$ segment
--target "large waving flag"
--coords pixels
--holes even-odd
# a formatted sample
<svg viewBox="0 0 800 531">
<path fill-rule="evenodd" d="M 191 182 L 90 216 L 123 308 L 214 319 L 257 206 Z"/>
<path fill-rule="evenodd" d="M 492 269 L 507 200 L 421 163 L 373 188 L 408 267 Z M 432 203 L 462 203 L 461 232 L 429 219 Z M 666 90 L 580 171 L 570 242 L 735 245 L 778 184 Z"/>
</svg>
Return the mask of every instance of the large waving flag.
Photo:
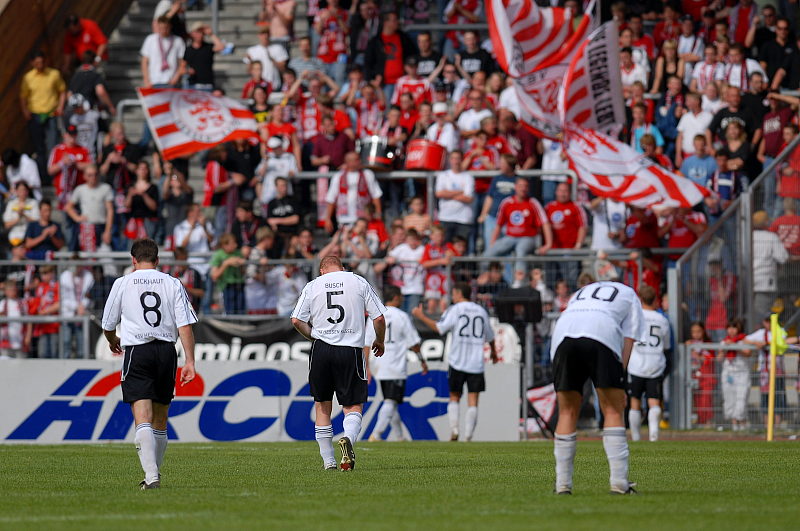
<svg viewBox="0 0 800 531">
<path fill-rule="evenodd" d="M 673 173 L 659 166 L 627 144 L 596 131 L 578 128 L 570 126 L 565 132 L 564 145 L 570 163 L 570 167 L 595 195 L 610 198 L 636 206 L 647 207 L 655 205 L 690 207 L 696 205 L 709 195 L 710 191 L 688 179 Z"/>
<path fill-rule="evenodd" d="M 519 77 L 561 62 L 572 53 L 577 45 L 586 38 L 590 30 L 595 0 L 591 0 L 577 28 L 573 30 L 571 10 L 562 8 L 543 8 L 538 6 L 534 0 L 488 0 L 486 7 L 489 31 L 496 57 L 502 69 L 512 77 Z"/>
<path fill-rule="evenodd" d="M 559 102 L 560 122 L 564 124 L 573 124 L 584 128 L 607 132 L 616 132 L 625 122 L 625 109 L 622 97 L 622 86 L 620 73 L 618 35 L 616 23 L 612 21 L 604 24 L 591 33 L 572 58 L 569 68 L 564 77 Z"/>
<path fill-rule="evenodd" d="M 520 119 L 523 125 L 534 134 L 538 136 L 558 140 L 562 131 L 558 105 L 560 89 L 562 85 L 564 76 L 570 64 L 565 61 L 512 80 L 519 105 Z"/>
<path fill-rule="evenodd" d="M 208 149 L 218 144 L 240 138 L 257 138 L 257 125 L 253 114 L 243 104 L 226 97 L 216 97 L 204 91 L 155 88 L 138 88 L 137 92 L 145 113 L 146 120 L 158 147 L 166 159 L 172 159 Z"/>
</svg>

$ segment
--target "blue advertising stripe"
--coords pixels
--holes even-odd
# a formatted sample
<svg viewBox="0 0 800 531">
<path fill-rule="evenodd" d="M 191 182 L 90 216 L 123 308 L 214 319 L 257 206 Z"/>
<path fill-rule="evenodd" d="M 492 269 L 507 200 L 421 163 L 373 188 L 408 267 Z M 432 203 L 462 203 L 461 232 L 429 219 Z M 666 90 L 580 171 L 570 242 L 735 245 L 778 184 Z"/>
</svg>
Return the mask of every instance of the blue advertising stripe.
<svg viewBox="0 0 800 531">
<path fill-rule="evenodd" d="M 52 393 L 52 396 L 77 396 L 84 388 L 100 371 L 99 369 L 79 369 L 74 372 L 72 376 L 61 385 L 57 390 Z"/>
</svg>

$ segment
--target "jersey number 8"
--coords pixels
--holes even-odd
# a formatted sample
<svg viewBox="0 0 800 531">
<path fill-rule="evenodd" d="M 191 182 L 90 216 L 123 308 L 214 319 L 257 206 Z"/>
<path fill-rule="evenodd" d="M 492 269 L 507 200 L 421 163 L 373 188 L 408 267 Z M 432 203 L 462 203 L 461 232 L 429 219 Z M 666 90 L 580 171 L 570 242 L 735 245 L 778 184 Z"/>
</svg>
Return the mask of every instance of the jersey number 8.
<svg viewBox="0 0 800 531">
<path fill-rule="evenodd" d="M 158 293 L 149 291 L 141 293 L 140 301 L 143 311 L 143 318 L 147 324 L 155 328 L 159 326 L 162 319 L 162 315 L 159 309 L 161 304 L 161 299 Z M 147 297 L 151 297 L 155 299 L 155 304 L 151 306 L 147 304 Z M 155 314 L 155 321 L 152 323 L 148 317 L 151 314 Z"/>
</svg>

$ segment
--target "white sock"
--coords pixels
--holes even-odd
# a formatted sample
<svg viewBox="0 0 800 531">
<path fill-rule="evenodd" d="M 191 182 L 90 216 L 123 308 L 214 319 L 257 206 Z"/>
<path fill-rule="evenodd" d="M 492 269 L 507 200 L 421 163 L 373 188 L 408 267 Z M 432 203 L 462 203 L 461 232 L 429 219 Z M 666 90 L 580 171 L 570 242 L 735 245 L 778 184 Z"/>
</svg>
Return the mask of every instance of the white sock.
<svg viewBox="0 0 800 531">
<path fill-rule="evenodd" d="M 382 437 L 382 435 L 388 426 L 394 415 L 398 404 L 393 400 L 387 399 L 384 400 L 381 408 L 378 414 L 378 419 L 374 430 L 374 434 L 379 437 Z"/>
<path fill-rule="evenodd" d="M 629 487 L 628 476 L 628 469 L 629 449 L 624 427 L 612 427 L 603 429 L 603 443 L 609 464 L 610 472 L 610 483 L 612 488 L 616 488 L 622 491 L 627 491 Z"/>
<path fill-rule="evenodd" d="M 631 438 L 634 441 L 640 441 L 640 434 L 642 419 L 642 414 L 641 410 L 630 409 L 628 417 L 630 426 Z"/>
<path fill-rule="evenodd" d="M 477 422 L 478 409 L 477 406 L 469 406 L 466 413 L 465 428 L 465 434 L 467 441 L 472 439 Z"/>
<path fill-rule="evenodd" d="M 657 441 L 659 437 L 659 425 L 661 417 L 662 409 L 658 406 L 650 407 L 648 414 L 648 418 L 649 438 L 651 442 Z"/>
<path fill-rule="evenodd" d="M 323 460 L 324 466 L 336 463 L 334 451 L 332 443 L 333 431 L 331 424 L 327 426 L 315 426 L 315 437 L 318 443 L 320 454 Z"/>
<path fill-rule="evenodd" d="M 398 411 L 395 411 L 395 413 L 392 417 L 391 421 L 392 431 L 395 435 L 395 440 L 403 440 L 404 438 L 403 424 Z"/>
<path fill-rule="evenodd" d="M 353 445 L 358 439 L 361 430 L 362 418 L 362 414 L 357 412 L 350 412 L 344 417 L 343 425 L 345 436 L 349 438 Z"/>
<path fill-rule="evenodd" d="M 459 420 L 459 403 L 457 402 L 449 401 L 447 408 L 447 412 L 449 420 L 451 432 L 458 432 Z"/>
<path fill-rule="evenodd" d="M 156 460 L 157 466 L 159 470 L 161 469 L 165 452 L 167 447 L 168 441 L 167 430 L 160 430 L 152 429 L 155 440 L 156 456 Z"/>
<path fill-rule="evenodd" d="M 572 490 L 573 479 L 574 459 L 576 452 L 577 431 L 571 434 L 555 434 L 554 443 L 554 453 L 556 464 L 556 491 L 567 489 Z"/>
<path fill-rule="evenodd" d="M 136 426 L 135 438 L 134 439 L 141 465 L 145 474 L 145 480 L 148 485 L 158 479 L 158 468 L 156 458 L 156 444 L 152 428 L 150 423 L 143 423 Z"/>
</svg>

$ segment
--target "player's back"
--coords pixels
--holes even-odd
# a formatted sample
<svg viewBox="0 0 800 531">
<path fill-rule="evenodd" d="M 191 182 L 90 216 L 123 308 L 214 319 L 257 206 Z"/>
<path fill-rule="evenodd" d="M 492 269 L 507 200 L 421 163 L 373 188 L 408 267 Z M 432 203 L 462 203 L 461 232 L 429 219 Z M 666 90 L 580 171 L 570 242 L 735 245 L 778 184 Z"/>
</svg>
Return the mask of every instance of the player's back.
<svg viewBox="0 0 800 531">
<path fill-rule="evenodd" d="M 379 379 L 403 379 L 407 377 L 407 362 L 409 349 L 422 341 L 409 315 L 395 306 L 387 306 L 384 316 L 386 321 L 385 344 L 385 350 L 383 356 L 374 358 L 371 362 L 374 376 Z M 367 323 L 367 331 L 365 345 L 370 346 L 375 338 L 374 328 L 371 323 Z"/>
<path fill-rule="evenodd" d="M 441 333 L 450 332 L 450 342 L 447 354 L 449 365 L 464 372 L 475 373 L 483 372 L 484 360 L 484 343 L 492 341 L 494 337 L 487 312 L 482 306 L 470 301 L 461 301 L 448 308 L 437 325 Z"/>
<path fill-rule="evenodd" d="M 662 314 L 654 310 L 643 309 L 646 337 L 645 341 L 635 342 L 627 370 L 630 374 L 644 378 L 655 378 L 662 375 L 666 367 L 666 361 L 665 350 L 671 348 L 670 327 L 667 318 Z"/>
<path fill-rule="evenodd" d="M 118 320 L 121 324 L 121 342 L 122 346 L 142 344 L 154 340 L 177 341 L 177 328 L 197 321 L 196 317 L 180 280 L 153 269 L 144 269 L 135 271 L 116 280 L 109 295 L 103 318 L 103 329 L 113 330 Z"/>
<path fill-rule="evenodd" d="M 578 290 L 570 299 L 566 308 L 559 317 L 553 332 L 553 340 L 551 346 L 551 357 L 553 357 L 558 346 L 565 337 L 579 338 L 584 337 L 596 340 L 610 348 L 617 356 L 621 355 L 624 337 L 640 338 L 642 322 L 641 302 L 632 288 L 621 283 L 602 281 L 590 284 Z"/>
<path fill-rule="evenodd" d="M 371 297 L 379 309 L 383 309 L 383 305 L 368 282 L 362 277 L 350 272 L 336 271 L 320 276 L 307 284 L 300 296 L 298 308 L 309 305 L 312 330 L 312 337 L 333 345 L 360 347 L 364 344 L 364 315 L 370 313 L 366 303 Z M 293 317 L 299 317 L 304 320 L 305 315 L 293 314 Z"/>
</svg>

